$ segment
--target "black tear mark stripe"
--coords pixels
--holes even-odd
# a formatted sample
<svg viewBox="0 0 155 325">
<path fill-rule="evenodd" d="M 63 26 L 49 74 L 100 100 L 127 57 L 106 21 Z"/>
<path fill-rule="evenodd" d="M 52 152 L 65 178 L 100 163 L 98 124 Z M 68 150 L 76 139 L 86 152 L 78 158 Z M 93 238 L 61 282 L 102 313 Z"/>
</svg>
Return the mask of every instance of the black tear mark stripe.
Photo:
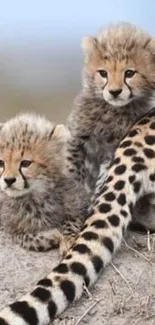
<svg viewBox="0 0 155 325">
<path fill-rule="evenodd" d="M 60 287 L 63 292 L 69 303 L 73 302 L 73 301 L 75 297 L 75 286 L 73 282 L 68 280 L 64 280 L 63 282 L 62 280 Z"/>
<path fill-rule="evenodd" d="M 34 308 L 29 306 L 29 304 L 25 301 L 20 301 L 12 304 L 10 306 L 11 311 L 17 315 L 18 316 L 22 318 L 27 324 L 32 325 L 37 325 L 39 324 L 39 320 L 38 319 L 37 314 Z"/>
<path fill-rule="evenodd" d="M 36 298 L 40 301 L 43 302 L 47 302 L 51 297 L 51 293 L 49 292 L 50 291 L 41 287 L 39 287 L 35 289 L 31 294 L 31 296 L 35 297 Z"/>
</svg>

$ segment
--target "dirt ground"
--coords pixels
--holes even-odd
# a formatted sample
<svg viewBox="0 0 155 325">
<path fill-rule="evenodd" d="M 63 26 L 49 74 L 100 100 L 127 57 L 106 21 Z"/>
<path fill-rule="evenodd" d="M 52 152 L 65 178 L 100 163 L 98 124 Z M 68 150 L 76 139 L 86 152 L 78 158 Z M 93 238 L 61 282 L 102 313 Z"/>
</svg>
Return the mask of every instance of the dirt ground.
<svg viewBox="0 0 155 325">
<path fill-rule="evenodd" d="M 54 321 L 54 325 L 79 325 L 77 324 L 104 325 L 155 325 L 155 235 L 148 236 L 144 234 L 142 235 L 130 232 L 126 241 L 127 245 L 123 243 L 121 249 L 114 258 L 112 264 L 108 266 L 100 278 L 94 286 L 89 292 L 84 294 L 82 298 L 63 313 L 59 318 Z M 9 303 L 20 297 L 29 290 L 31 290 L 37 281 L 51 271 L 52 268 L 57 264 L 59 259 L 57 250 L 43 253 L 28 252 L 13 244 L 7 236 L 0 230 L 0 310 Z"/>
</svg>

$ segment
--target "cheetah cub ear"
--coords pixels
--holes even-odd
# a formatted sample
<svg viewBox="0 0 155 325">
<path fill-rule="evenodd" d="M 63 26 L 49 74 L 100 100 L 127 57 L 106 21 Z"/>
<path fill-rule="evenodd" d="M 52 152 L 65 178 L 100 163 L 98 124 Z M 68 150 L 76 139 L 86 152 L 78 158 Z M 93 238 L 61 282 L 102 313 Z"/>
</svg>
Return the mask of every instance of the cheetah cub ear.
<svg viewBox="0 0 155 325">
<path fill-rule="evenodd" d="M 149 51 L 153 54 L 151 55 L 155 55 L 155 38 L 153 38 L 148 42 L 147 47 L 148 50 L 149 48 Z"/>
<path fill-rule="evenodd" d="M 58 139 L 64 141 L 65 143 L 67 139 L 68 140 L 70 136 L 70 132 L 69 131 L 65 126 L 66 125 L 61 124 L 57 124 L 59 125 L 56 125 L 53 131 L 52 135 L 52 139 Z"/>
<path fill-rule="evenodd" d="M 88 36 L 89 37 L 84 37 L 81 44 L 84 54 L 87 56 L 91 55 L 93 51 L 97 48 L 98 43 L 96 38 Z"/>
</svg>

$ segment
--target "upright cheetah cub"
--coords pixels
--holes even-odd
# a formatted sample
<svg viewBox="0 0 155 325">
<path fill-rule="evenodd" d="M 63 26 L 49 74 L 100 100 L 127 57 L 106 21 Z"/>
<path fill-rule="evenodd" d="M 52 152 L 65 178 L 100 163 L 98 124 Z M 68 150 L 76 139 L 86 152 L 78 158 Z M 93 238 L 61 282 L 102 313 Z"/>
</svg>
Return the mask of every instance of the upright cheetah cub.
<svg viewBox="0 0 155 325">
<path fill-rule="evenodd" d="M 72 236 L 76 235 L 84 221 L 84 216 L 86 214 L 88 199 L 83 186 L 74 180 L 70 172 L 71 166 L 68 165 L 67 158 L 67 151 L 70 135 L 66 128 L 62 125 L 55 126 L 49 121 L 42 117 L 29 114 L 27 115 L 20 115 L 12 119 L 1 125 L 0 134 L 0 206 L 1 224 L 5 231 L 11 234 L 14 240 L 27 249 L 39 251 L 44 251 L 56 247 L 61 243 L 63 248 L 65 241 L 63 241 L 64 237 L 70 241 Z"/>
<path fill-rule="evenodd" d="M 115 24 L 99 31 L 95 37 L 84 37 L 82 44 L 84 55 L 84 59 L 83 82 L 82 89 L 77 97 L 72 111 L 67 121 L 73 137 L 80 140 L 83 139 L 87 158 L 88 184 L 91 189 L 94 189 L 99 171 L 106 176 L 106 163 L 108 165 L 112 158 L 115 150 L 118 144 L 138 118 L 147 112 L 152 106 L 152 99 L 155 98 L 155 39 L 140 29 L 133 25 L 126 23 Z"/>
</svg>

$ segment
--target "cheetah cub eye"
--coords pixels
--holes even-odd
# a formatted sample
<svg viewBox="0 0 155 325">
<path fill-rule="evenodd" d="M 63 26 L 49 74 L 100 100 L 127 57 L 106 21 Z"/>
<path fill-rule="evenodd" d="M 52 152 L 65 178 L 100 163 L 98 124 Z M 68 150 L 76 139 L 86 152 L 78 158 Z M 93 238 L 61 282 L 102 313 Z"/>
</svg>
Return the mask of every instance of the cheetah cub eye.
<svg viewBox="0 0 155 325">
<path fill-rule="evenodd" d="M 125 71 L 125 78 L 131 78 L 135 75 L 136 71 L 134 70 L 129 69 Z"/>
<path fill-rule="evenodd" d="M 105 70 L 98 70 L 98 72 L 102 78 L 107 78 L 108 76 L 108 72 Z"/>
<path fill-rule="evenodd" d="M 0 160 L 0 168 L 4 168 L 4 161 L 2 160 Z"/>
<path fill-rule="evenodd" d="M 28 168 L 32 163 L 32 161 L 28 160 L 23 160 L 22 162 L 21 160 L 20 167 L 21 168 Z"/>
</svg>

